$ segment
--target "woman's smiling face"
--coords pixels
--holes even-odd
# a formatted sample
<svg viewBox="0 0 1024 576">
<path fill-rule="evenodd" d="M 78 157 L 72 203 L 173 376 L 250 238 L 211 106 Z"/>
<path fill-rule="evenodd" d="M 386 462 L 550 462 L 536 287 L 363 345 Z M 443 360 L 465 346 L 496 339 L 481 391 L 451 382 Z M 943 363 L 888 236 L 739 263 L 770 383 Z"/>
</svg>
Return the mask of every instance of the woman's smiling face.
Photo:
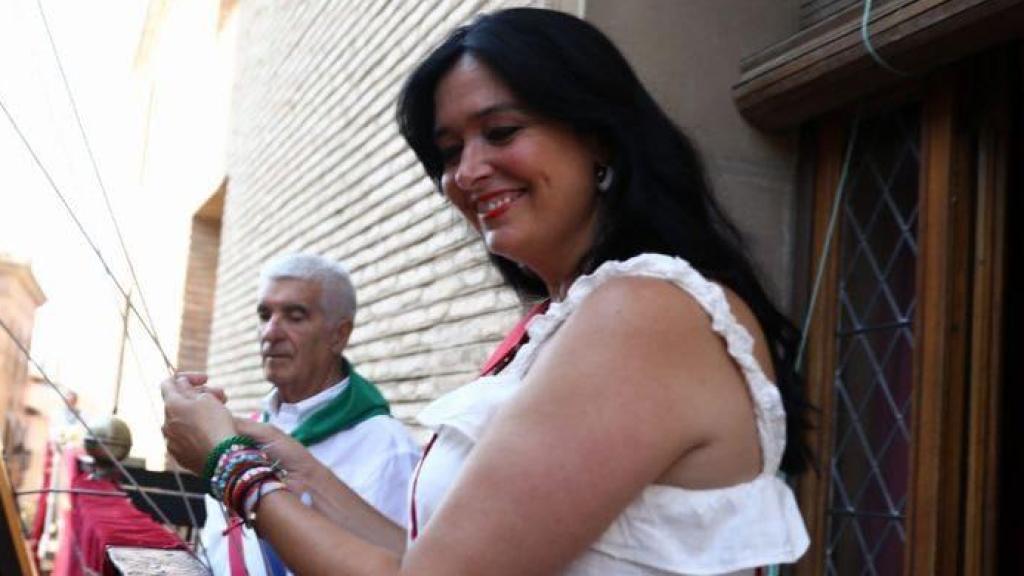
<svg viewBox="0 0 1024 576">
<path fill-rule="evenodd" d="M 440 81 L 435 92 L 435 142 L 445 163 L 440 185 L 444 193 L 482 235 L 489 251 L 531 268 L 551 288 L 571 279 L 580 260 L 591 246 L 596 220 L 595 168 L 598 162 L 597 146 L 562 124 L 538 116 L 526 108 L 498 76 L 471 54 L 462 56 Z"/>
</svg>

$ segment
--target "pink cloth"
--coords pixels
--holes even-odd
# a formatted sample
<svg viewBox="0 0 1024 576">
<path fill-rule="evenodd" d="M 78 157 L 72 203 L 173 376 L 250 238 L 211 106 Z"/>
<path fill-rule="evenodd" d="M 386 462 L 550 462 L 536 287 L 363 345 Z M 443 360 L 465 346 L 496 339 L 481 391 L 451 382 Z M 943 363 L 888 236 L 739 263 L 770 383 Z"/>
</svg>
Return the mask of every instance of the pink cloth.
<svg viewBox="0 0 1024 576">
<path fill-rule="evenodd" d="M 44 491 L 39 494 L 29 538 L 33 560 L 37 565 L 38 570 L 38 550 L 40 541 L 44 528 L 48 502 L 48 493 Z M 53 448 L 52 442 L 47 442 L 44 458 L 44 463 L 42 487 L 45 490 L 52 488 L 51 482 L 52 470 Z"/>
<path fill-rule="evenodd" d="M 60 545 L 52 576 L 80 576 L 84 574 L 83 566 L 105 575 L 114 576 L 114 570 L 107 557 L 106 550 L 108 546 L 131 546 L 162 549 L 187 549 L 186 544 L 175 534 L 133 506 L 126 493 L 124 497 L 71 494 L 71 509 L 65 514 L 62 526 Z M 81 451 L 67 453 L 67 468 L 70 478 L 69 485 L 74 489 L 83 489 L 110 492 L 123 492 L 113 481 L 93 479 L 78 470 L 77 457 Z"/>
</svg>

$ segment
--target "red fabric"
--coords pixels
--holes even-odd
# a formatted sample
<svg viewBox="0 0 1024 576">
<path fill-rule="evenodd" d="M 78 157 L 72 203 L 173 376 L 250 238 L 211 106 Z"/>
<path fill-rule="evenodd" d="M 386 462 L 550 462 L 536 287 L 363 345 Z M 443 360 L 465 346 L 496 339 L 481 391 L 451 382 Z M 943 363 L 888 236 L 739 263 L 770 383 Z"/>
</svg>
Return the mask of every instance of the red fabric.
<svg viewBox="0 0 1024 576">
<path fill-rule="evenodd" d="M 529 322 L 536 315 L 545 312 L 550 302 L 546 300 L 530 308 L 528 312 L 506 336 L 489 358 L 480 372 L 481 376 L 490 373 L 502 364 L 503 361 L 507 362 L 507 357 L 517 350 L 522 343 L 526 334 L 526 329 Z"/>
<path fill-rule="evenodd" d="M 38 550 L 44 527 L 49 495 L 45 490 L 52 488 L 51 484 L 52 468 L 53 448 L 51 442 L 47 442 L 44 458 L 44 464 L 42 486 L 43 491 L 38 495 L 37 505 L 29 538 L 31 545 L 31 550 L 34 561 L 38 562 Z"/>
<path fill-rule="evenodd" d="M 419 531 L 416 504 L 416 490 L 420 474 L 421 468 L 425 459 L 437 438 L 437 434 L 435 432 L 426 446 L 414 472 L 412 482 L 410 504 L 410 539 L 414 541 L 417 539 Z"/>
<path fill-rule="evenodd" d="M 176 535 L 133 506 L 128 497 L 94 496 L 79 494 L 70 494 L 71 506 L 62 529 L 61 547 L 53 574 L 57 576 L 82 576 L 84 566 L 107 576 L 115 575 L 112 564 L 108 562 L 106 550 L 110 546 L 130 546 L 161 549 L 187 549 L 186 544 Z M 80 489 L 123 492 L 113 481 L 93 479 L 78 470 L 76 454 L 72 453 L 68 457 L 69 485 L 74 489 Z M 66 557 L 61 561 L 61 555 Z"/>
<path fill-rule="evenodd" d="M 245 563 L 244 554 L 244 548 L 241 519 L 233 516 L 229 521 L 227 530 L 228 544 L 229 572 L 231 576 L 248 576 L 248 571 Z"/>
<path fill-rule="evenodd" d="M 241 519 L 232 513 L 228 523 L 227 533 L 228 542 L 229 572 L 231 576 L 248 576 L 248 571 L 245 563 L 244 554 L 244 545 L 241 526 Z M 250 415 L 250 420 L 259 422 L 261 418 L 261 412 L 255 412 Z"/>
<path fill-rule="evenodd" d="M 504 367 L 525 340 L 527 325 L 532 318 L 546 310 L 550 302 L 546 300 L 532 307 L 528 312 L 505 337 L 485 363 L 479 374 L 482 376 L 493 372 L 500 368 Z M 416 489 L 422 465 L 438 435 L 434 434 L 426 446 L 419 462 L 413 474 L 412 480 L 410 506 L 410 539 L 415 541 L 419 534 L 419 530 L 416 506 Z"/>
</svg>

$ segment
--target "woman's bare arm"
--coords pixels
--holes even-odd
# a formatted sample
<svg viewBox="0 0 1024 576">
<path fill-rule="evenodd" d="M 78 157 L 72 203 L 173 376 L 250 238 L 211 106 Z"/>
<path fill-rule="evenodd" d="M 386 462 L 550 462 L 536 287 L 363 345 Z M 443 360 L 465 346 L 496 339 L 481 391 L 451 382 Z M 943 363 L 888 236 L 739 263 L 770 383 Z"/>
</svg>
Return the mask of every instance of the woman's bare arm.
<svg viewBox="0 0 1024 576">
<path fill-rule="evenodd" d="M 606 529 L 645 486 L 655 482 L 689 453 L 715 443 L 718 436 L 750 433 L 754 423 L 745 384 L 696 301 L 665 282 L 643 279 L 615 279 L 598 288 L 556 334 L 531 369 L 523 388 L 495 417 L 426 530 L 404 556 L 370 542 L 301 504 L 295 497 L 282 491 L 270 494 L 258 509 L 257 530 L 271 542 L 291 569 L 299 574 L 379 575 L 414 574 L 418 576 L 551 574 L 563 569 Z M 756 457 L 748 468 L 757 470 Z"/>
<path fill-rule="evenodd" d="M 314 509 L 325 515 L 328 519 L 358 536 L 399 556 L 404 553 L 406 538 L 405 529 L 382 514 L 339 479 L 332 471 L 317 460 L 297 441 L 272 426 L 242 419 L 235 419 L 235 425 L 239 433 L 256 439 L 271 459 L 279 462 L 288 473 L 287 484 L 296 493 L 308 493 Z"/>
<path fill-rule="evenodd" d="M 408 551 L 404 565 L 410 574 L 548 574 L 560 572 L 607 529 L 644 487 L 660 480 L 678 460 L 730 434 L 754 434 L 753 412 L 745 383 L 699 304 L 675 286 L 653 279 L 622 278 L 609 281 L 591 293 L 551 340 L 533 366 L 522 390 L 500 411 L 475 448 L 462 473 L 415 546 Z M 757 474 L 759 454 L 755 453 L 739 478 L 723 472 L 721 486 L 746 480 Z"/>
</svg>

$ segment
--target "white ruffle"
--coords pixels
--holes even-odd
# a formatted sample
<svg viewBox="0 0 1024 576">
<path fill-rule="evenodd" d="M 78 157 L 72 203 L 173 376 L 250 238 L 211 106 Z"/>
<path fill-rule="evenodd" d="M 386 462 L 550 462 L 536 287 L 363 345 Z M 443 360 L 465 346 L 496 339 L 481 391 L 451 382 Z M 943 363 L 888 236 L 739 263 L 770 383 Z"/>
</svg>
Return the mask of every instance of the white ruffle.
<svg viewBox="0 0 1024 576">
<path fill-rule="evenodd" d="M 779 468 L 785 444 L 785 414 L 780 395 L 775 385 L 769 381 L 753 354 L 754 340 L 744 326 L 735 319 L 722 288 L 706 279 L 683 259 L 659 254 L 643 254 L 624 261 L 607 261 L 591 274 L 581 277 L 574 282 L 561 302 L 552 303 L 546 313 L 535 317 L 527 327 L 530 340 L 520 351 L 510 367 L 520 374 L 524 373 L 543 344 L 595 288 L 611 278 L 629 276 L 653 277 L 673 283 L 691 295 L 701 306 L 711 319 L 711 328 L 724 339 L 729 353 L 745 375 L 752 397 L 764 458 L 764 473 L 772 473 Z"/>
<path fill-rule="evenodd" d="M 760 566 L 795 562 L 809 546 L 809 539 L 793 494 L 785 483 L 774 476 L 760 475 L 751 482 L 713 490 L 688 490 L 672 486 L 654 485 L 646 487 L 590 548 L 611 560 L 615 559 L 674 575 L 720 574 Z"/>
<path fill-rule="evenodd" d="M 801 556 L 810 542 L 791 490 L 776 476 L 785 445 L 785 413 L 778 390 L 768 379 L 753 354 L 753 337 L 734 317 L 722 288 L 706 279 L 683 259 L 657 254 L 644 254 L 625 261 L 606 262 L 593 273 L 575 280 L 562 302 L 552 303 L 544 314 L 534 317 L 527 327 L 529 340 L 500 375 L 482 377 L 433 401 L 417 417 L 422 424 L 436 429 L 446 425 L 467 437 L 465 458 L 488 425 L 496 411 L 521 388 L 524 377 L 542 346 L 595 288 L 610 278 L 625 276 L 653 277 L 671 282 L 692 296 L 710 316 L 711 328 L 725 340 L 727 350 L 745 375 L 752 398 L 764 462 L 762 474 L 748 483 L 712 490 L 689 490 L 668 486 L 647 486 L 567 574 L 617 573 L 618 566 L 630 565 L 641 573 L 678 574 L 720 574 L 775 563 L 793 562 Z"/>
</svg>

